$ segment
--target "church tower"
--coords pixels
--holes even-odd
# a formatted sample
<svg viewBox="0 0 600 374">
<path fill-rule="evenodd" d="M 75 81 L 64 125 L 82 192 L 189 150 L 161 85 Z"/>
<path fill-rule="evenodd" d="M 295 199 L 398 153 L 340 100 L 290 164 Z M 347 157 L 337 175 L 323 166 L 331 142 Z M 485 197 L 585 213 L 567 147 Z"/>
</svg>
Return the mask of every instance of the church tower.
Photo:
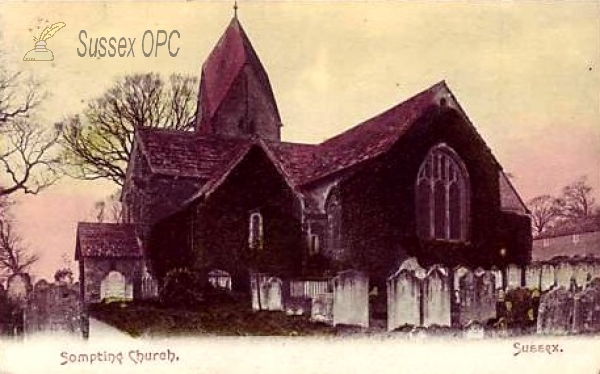
<svg viewBox="0 0 600 374">
<path fill-rule="evenodd" d="M 235 8 L 236 13 L 227 28 L 203 65 L 202 70 L 198 102 L 198 112 L 196 120 L 196 131 L 205 135 L 214 135 L 247 138 L 260 138 L 275 141 L 280 141 L 281 120 L 268 76 L 237 17 L 237 8 Z"/>
</svg>

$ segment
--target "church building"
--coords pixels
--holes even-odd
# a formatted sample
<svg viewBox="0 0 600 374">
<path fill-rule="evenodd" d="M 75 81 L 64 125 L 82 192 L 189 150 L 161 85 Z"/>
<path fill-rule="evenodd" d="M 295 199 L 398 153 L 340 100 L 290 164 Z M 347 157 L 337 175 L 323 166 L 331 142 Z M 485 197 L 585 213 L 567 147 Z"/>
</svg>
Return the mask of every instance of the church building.
<svg viewBox="0 0 600 374">
<path fill-rule="evenodd" d="M 531 261 L 531 227 L 527 209 L 498 162 L 444 81 L 317 145 L 281 141 L 281 119 L 269 77 L 236 15 L 202 66 L 195 131 L 138 128 L 122 193 L 125 220 L 120 224 L 79 224 L 76 251 L 85 301 L 92 302 L 101 300 L 103 279 L 117 273 L 124 277 L 134 298 L 139 291 L 142 274 L 148 271 L 159 283 L 172 268 L 219 269 L 232 275 L 232 288 L 247 291 L 250 273 L 259 272 L 287 278 L 324 277 L 349 268 L 366 272 L 374 284 L 385 284 L 385 280 L 407 257 L 416 257 L 423 266 L 435 264 L 490 268 Z"/>
</svg>

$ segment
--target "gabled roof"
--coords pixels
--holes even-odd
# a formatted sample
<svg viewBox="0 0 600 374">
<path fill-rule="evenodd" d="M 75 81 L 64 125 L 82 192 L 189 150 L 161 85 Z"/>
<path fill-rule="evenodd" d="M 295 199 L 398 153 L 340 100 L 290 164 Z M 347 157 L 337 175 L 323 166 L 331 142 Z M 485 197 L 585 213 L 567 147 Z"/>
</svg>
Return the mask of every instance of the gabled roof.
<svg viewBox="0 0 600 374">
<path fill-rule="evenodd" d="M 77 229 L 77 239 L 76 260 L 82 257 L 121 258 L 125 257 L 132 258 L 138 258 L 142 257 L 142 250 L 137 239 L 134 225 L 110 223 L 89 223 L 79 222 Z"/>
<path fill-rule="evenodd" d="M 528 209 L 507 176 L 503 171 L 499 171 L 499 185 L 501 208 L 504 211 L 515 213 L 523 215 L 530 213 Z"/>
<path fill-rule="evenodd" d="M 269 96 L 276 109 L 275 100 L 267 74 L 250 41 L 237 18 L 234 17 L 203 65 L 200 88 L 200 109 L 203 122 L 210 120 L 214 115 L 237 79 L 243 72 L 244 67 L 248 66 L 255 72 L 262 90 Z"/>
<path fill-rule="evenodd" d="M 200 135 L 194 132 L 148 128 L 139 128 L 136 133 L 140 149 L 145 156 L 153 173 L 172 176 L 197 178 L 207 181 L 216 177 L 229 165 L 231 161 L 249 149 L 251 142 L 242 139 L 207 136 Z"/>
</svg>

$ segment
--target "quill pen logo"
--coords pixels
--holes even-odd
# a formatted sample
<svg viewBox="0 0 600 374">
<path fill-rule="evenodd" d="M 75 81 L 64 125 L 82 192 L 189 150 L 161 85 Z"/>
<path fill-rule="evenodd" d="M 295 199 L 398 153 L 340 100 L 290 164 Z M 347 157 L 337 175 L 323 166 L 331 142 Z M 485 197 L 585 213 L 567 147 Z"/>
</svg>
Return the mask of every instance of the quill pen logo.
<svg viewBox="0 0 600 374">
<path fill-rule="evenodd" d="M 34 37 L 35 44 L 35 48 L 27 52 L 22 61 L 53 61 L 54 57 L 52 51 L 46 48 L 46 41 L 53 36 L 57 32 L 61 29 L 67 25 L 63 22 L 59 22 L 45 28 L 41 33 L 39 38 Z"/>
</svg>

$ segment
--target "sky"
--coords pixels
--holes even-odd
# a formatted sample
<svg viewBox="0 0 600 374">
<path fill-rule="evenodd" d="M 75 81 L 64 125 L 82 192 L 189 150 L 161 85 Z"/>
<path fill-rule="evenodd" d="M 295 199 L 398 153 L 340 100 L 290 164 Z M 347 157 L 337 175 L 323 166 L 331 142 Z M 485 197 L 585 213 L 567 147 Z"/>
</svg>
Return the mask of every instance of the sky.
<svg viewBox="0 0 600 374">
<path fill-rule="evenodd" d="M 524 200 L 543 194 L 559 194 L 561 187 L 584 175 L 599 194 L 600 184 L 600 2 L 443 2 L 342 2 L 240 1 L 239 18 L 269 75 L 284 125 L 282 135 L 286 141 L 315 143 L 339 133 L 403 101 L 444 79 L 498 160 L 513 177 L 513 182 Z M 41 81 L 48 95 L 35 117 L 40 124 L 48 126 L 83 109 L 87 101 L 98 96 L 120 76 L 137 72 L 182 73 L 198 76 L 203 62 L 233 16 L 232 2 L 100 3 L 92 2 L 43 3 L 7 2 L 0 6 L 0 47 L 5 68 L 26 72 Z M 93 203 L 113 193 L 117 187 L 107 182 L 84 182 L 66 178 L 36 196 L 17 196 L 14 210 L 19 229 L 30 249 L 41 257 L 34 269 L 35 276 L 50 278 L 56 269 L 65 265 L 65 257 L 73 264 L 76 222 L 93 219 Z M 136 38 L 134 58 L 94 58 L 78 56 L 80 30 L 86 30 L 88 39 L 97 37 Z M 40 19 L 67 24 L 47 42 L 55 57 L 53 62 L 22 62 L 24 54 L 35 46 L 32 37 L 40 33 Z M 140 46 L 145 30 L 178 30 L 181 38 L 172 41 L 180 50 L 176 57 L 170 57 L 165 47 L 156 56 L 144 57 Z"/>
</svg>

